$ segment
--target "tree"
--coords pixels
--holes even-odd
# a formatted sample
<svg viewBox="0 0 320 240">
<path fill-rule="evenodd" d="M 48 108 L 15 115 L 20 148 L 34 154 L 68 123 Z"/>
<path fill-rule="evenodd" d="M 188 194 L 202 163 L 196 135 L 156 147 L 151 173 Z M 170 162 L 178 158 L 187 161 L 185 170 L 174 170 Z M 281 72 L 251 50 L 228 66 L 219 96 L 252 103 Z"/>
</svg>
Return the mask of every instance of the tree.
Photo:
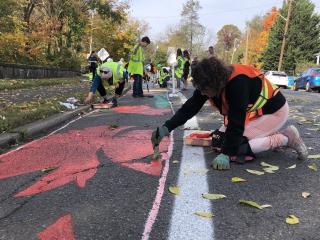
<svg viewBox="0 0 320 240">
<path fill-rule="evenodd" d="M 231 60 L 232 54 L 230 50 L 233 50 L 234 45 L 237 38 L 239 40 L 241 37 L 241 32 L 236 25 L 224 25 L 221 30 L 218 31 L 217 36 L 218 37 L 217 42 L 215 45 L 215 50 L 218 57 L 227 62 L 231 62 Z"/>
<path fill-rule="evenodd" d="M 181 30 L 186 34 L 188 41 L 188 47 L 191 53 L 193 52 L 194 43 L 199 44 L 201 41 L 201 35 L 202 37 L 205 32 L 205 30 L 204 26 L 199 23 L 199 19 L 198 12 L 201 8 L 200 4 L 198 0 L 187 0 L 187 2 L 183 5 L 183 9 L 181 13 L 182 18 L 181 23 Z"/>
<path fill-rule="evenodd" d="M 320 16 L 315 11 L 315 5 L 309 0 L 292 1 L 292 10 L 286 42 L 284 55 L 283 68 L 288 71 L 291 70 L 296 70 L 297 64 L 305 62 L 311 62 L 314 58 L 314 54 L 319 51 L 320 41 Z M 278 17 L 270 32 L 267 47 L 262 58 L 263 62 L 263 68 L 266 70 L 273 69 L 277 69 L 280 54 L 280 50 L 282 41 L 285 22 L 281 17 Z M 280 9 L 280 14 L 286 18 L 288 10 L 288 5 L 285 1 L 281 10 Z"/>
</svg>

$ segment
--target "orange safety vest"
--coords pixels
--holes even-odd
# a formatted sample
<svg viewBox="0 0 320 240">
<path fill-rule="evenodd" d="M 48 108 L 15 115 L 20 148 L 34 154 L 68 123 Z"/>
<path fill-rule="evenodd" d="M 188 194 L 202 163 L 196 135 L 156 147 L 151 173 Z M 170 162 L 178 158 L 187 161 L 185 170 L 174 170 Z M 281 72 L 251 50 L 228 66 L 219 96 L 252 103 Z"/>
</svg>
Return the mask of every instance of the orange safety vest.
<svg viewBox="0 0 320 240">
<path fill-rule="evenodd" d="M 262 72 L 255 68 L 249 65 L 233 64 L 234 71 L 232 73 L 228 81 L 230 81 L 236 77 L 240 75 L 245 75 L 252 79 L 257 77 L 261 79 L 262 83 L 262 88 L 259 96 L 257 100 L 254 104 L 249 104 L 247 108 L 247 112 L 246 116 L 245 125 L 254 119 L 263 115 L 262 107 L 267 103 L 267 101 L 279 92 L 279 88 L 273 84 L 266 78 Z M 228 118 L 227 118 L 229 107 L 225 95 L 225 88 L 220 95 L 222 102 L 222 106 L 221 113 L 224 117 L 224 123 L 226 127 L 228 123 Z M 214 105 L 212 100 L 209 101 Z"/>
</svg>

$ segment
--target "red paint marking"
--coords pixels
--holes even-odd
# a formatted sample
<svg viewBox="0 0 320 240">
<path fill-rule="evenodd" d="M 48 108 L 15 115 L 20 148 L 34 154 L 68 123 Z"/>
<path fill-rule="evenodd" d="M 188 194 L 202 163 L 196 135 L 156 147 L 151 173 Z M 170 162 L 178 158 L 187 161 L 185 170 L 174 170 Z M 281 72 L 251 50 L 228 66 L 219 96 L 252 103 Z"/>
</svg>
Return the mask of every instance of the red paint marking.
<svg viewBox="0 0 320 240">
<path fill-rule="evenodd" d="M 19 197 L 36 194 L 54 189 L 67 184 L 74 182 L 80 187 L 84 187 L 87 180 L 91 179 L 96 173 L 99 162 L 96 153 L 100 148 L 110 160 L 124 167 L 130 168 L 151 175 L 160 176 L 162 168 L 161 160 L 158 165 L 153 162 L 149 163 L 138 163 L 137 160 L 151 156 L 153 152 L 150 139 L 151 134 L 151 130 L 131 130 L 130 127 L 123 127 L 113 130 L 108 129 L 105 125 L 81 130 L 73 130 L 66 133 L 56 134 L 30 144 L 14 152 L 0 156 L 0 179 L 4 179 L 10 177 L 29 173 L 52 167 L 57 167 L 57 169 L 44 176 L 33 185 L 17 194 L 16 197 Z M 168 140 L 161 142 L 160 151 L 166 152 L 168 148 Z"/>
<path fill-rule="evenodd" d="M 172 111 L 169 109 L 156 109 L 146 105 L 141 105 L 139 106 L 122 106 L 112 109 L 115 111 L 119 113 L 139 114 L 144 115 L 153 115 L 151 116 L 158 115 L 164 115 L 165 113 L 169 113 Z"/>
<path fill-rule="evenodd" d="M 43 240 L 75 240 L 75 238 L 72 223 L 72 219 L 70 214 L 69 214 L 62 217 L 56 221 L 56 222 L 49 226 L 43 231 L 37 234 L 40 239 Z"/>
</svg>

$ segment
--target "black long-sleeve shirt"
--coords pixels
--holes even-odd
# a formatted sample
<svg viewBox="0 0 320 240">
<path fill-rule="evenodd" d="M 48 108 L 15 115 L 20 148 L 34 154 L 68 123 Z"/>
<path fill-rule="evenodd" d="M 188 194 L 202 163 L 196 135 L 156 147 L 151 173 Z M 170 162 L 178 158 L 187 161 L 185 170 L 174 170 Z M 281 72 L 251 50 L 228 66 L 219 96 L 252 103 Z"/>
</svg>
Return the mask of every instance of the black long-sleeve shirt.
<svg viewBox="0 0 320 240">
<path fill-rule="evenodd" d="M 230 81 L 227 84 L 225 88 L 225 97 L 229 107 L 228 114 L 228 122 L 224 144 L 223 142 L 222 152 L 230 156 L 236 156 L 238 151 L 239 146 L 243 140 L 243 135 L 245 126 L 246 112 L 248 105 L 256 102 L 260 94 L 262 86 L 262 81 L 258 78 L 250 78 L 245 75 L 238 75 Z M 170 120 L 166 121 L 164 125 L 171 131 L 177 127 L 186 123 L 191 118 L 198 113 L 209 97 L 201 94 L 200 90 L 195 90 L 192 97 L 188 99 Z M 279 92 L 269 100 L 262 108 L 263 114 L 272 114 L 281 108 L 286 102 L 285 97 Z M 220 96 L 212 98 L 212 99 L 216 107 L 222 112 L 222 104 L 221 97 Z"/>
</svg>

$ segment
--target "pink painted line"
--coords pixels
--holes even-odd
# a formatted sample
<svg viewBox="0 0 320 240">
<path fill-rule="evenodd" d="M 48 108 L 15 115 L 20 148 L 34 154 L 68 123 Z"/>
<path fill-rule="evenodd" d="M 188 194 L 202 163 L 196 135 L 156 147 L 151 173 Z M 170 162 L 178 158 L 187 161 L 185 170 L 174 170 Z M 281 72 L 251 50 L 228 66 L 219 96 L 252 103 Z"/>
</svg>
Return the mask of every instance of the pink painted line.
<svg viewBox="0 0 320 240">
<path fill-rule="evenodd" d="M 165 160 L 165 166 L 163 170 L 161 178 L 159 179 L 159 183 L 155 200 L 154 199 L 153 205 L 146 222 L 145 227 L 142 238 L 142 240 L 148 240 L 153 226 L 158 214 L 162 198 L 164 191 L 167 175 L 169 171 L 169 161 L 172 155 L 173 149 L 173 132 L 171 132 L 170 139 L 170 144 L 168 148 L 168 154 L 166 159 Z"/>
<path fill-rule="evenodd" d="M 146 220 L 144 231 L 142 236 L 142 240 L 148 240 L 154 224 L 158 214 L 160 207 L 164 191 L 166 181 L 169 170 L 170 161 L 169 161 L 171 157 L 173 152 L 173 148 L 174 140 L 173 135 L 174 131 L 172 131 L 170 135 L 170 143 L 168 149 L 168 153 L 166 157 L 165 163 L 165 167 L 164 167 L 161 178 L 159 179 L 159 183 L 156 196 L 149 214 L 147 221 Z M 174 110 L 170 101 L 169 100 L 168 95 L 167 93 L 167 98 L 171 106 L 171 109 L 174 114 Z"/>
</svg>

